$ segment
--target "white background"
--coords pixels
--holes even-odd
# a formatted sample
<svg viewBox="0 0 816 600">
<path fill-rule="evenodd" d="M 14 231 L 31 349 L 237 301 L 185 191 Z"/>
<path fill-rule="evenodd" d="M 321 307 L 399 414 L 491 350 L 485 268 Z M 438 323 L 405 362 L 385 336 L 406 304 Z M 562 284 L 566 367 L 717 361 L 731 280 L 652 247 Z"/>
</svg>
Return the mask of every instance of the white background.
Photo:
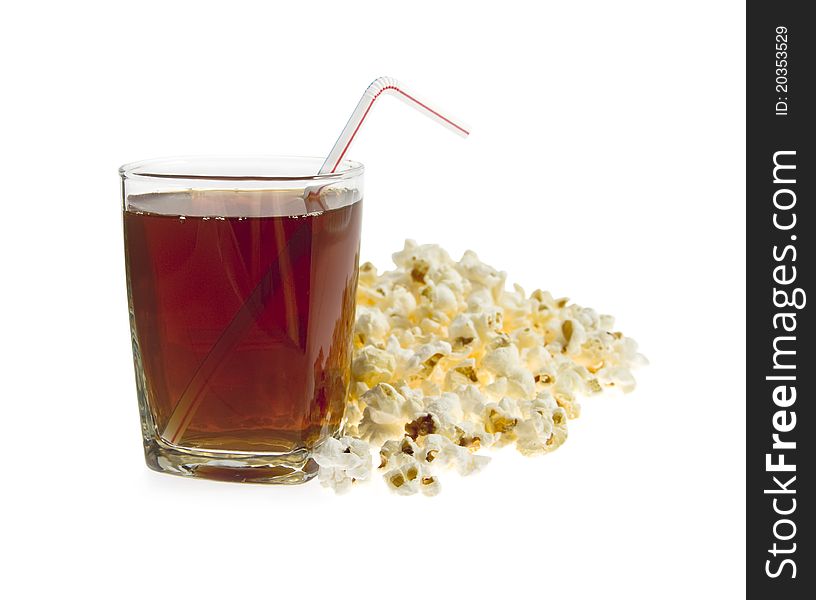
<svg viewBox="0 0 816 600">
<path fill-rule="evenodd" d="M 2 594 L 3 598 L 396 597 L 732 598 L 744 594 L 744 5 L 737 2 L 574 2 L 426 3 L 166 2 L 18 3 L 4 9 L 2 24 L 2 198 L 1 389 L 3 413 Z M 366 85 L 378 75 L 392 75 L 472 125 L 473 135 L 464 141 L 390 98 L 379 101 L 350 155 L 367 166 L 363 256 L 384 268 L 405 237 L 444 244 L 455 257 L 468 247 L 530 290 L 538 286 L 618 317 L 618 327 L 639 341 L 652 365 L 636 374 L 640 385 L 634 394 L 587 399 L 565 445 L 552 455 L 531 460 L 503 450 L 483 473 L 471 478 L 446 477 L 437 498 L 390 496 L 379 482 L 340 498 L 314 483 L 296 488 L 211 483 L 159 475 L 144 467 L 129 345 L 117 168 L 122 163 L 155 156 L 198 153 L 319 155 L 327 153 Z"/>
</svg>

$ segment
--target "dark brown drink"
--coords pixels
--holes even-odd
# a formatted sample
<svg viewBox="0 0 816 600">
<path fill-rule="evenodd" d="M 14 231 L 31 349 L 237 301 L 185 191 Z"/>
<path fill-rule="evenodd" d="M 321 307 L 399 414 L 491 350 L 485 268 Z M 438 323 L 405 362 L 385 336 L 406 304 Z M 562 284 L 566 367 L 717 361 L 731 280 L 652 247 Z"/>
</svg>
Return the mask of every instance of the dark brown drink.
<svg viewBox="0 0 816 600">
<path fill-rule="evenodd" d="M 245 452 L 284 452 L 311 447 L 316 441 L 336 432 L 342 419 L 348 383 L 361 219 L 361 202 L 334 202 L 341 208 L 327 209 L 314 205 L 310 214 L 297 216 L 296 197 L 284 191 L 238 190 L 143 194 L 127 198 L 124 223 L 131 310 L 137 357 L 144 371 L 143 385 L 152 421 L 164 441 L 177 446 L 207 450 Z"/>
</svg>

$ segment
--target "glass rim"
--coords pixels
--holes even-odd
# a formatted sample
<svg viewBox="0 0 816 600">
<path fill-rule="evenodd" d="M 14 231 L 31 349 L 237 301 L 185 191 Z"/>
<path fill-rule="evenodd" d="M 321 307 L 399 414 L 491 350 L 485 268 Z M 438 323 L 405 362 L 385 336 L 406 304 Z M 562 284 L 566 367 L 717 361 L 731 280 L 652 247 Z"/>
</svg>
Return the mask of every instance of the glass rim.
<svg viewBox="0 0 816 600">
<path fill-rule="evenodd" d="M 223 172 L 230 170 L 224 163 L 234 162 L 233 167 L 242 163 L 261 162 L 269 162 L 267 168 L 274 172 L 276 163 L 287 161 L 304 165 L 304 171 L 307 164 L 314 169 L 315 164 L 319 170 L 326 158 L 285 155 L 180 155 L 147 159 L 125 164 L 119 168 L 120 177 L 125 180 L 159 181 L 163 180 L 214 181 L 234 181 L 323 182 L 349 179 L 362 175 L 364 168 L 363 163 L 347 159 L 341 161 L 336 172 L 323 174 L 312 172 L 302 174 L 284 175 L 254 173 L 230 175 Z M 221 167 L 204 166 L 207 161 Z M 186 163 L 186 169 L 173 166 Z"/>
</svg>

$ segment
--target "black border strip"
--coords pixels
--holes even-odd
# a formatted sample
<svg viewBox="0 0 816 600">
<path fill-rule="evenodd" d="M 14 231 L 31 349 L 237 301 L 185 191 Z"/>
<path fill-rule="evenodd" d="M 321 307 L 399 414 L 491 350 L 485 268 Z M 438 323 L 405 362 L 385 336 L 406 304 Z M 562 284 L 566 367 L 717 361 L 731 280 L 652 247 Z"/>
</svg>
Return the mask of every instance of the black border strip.
<svg viewBox="0 0 816 600">
<path fill-rule="evenodd" d="M 811 599 L 814 593 L 813 498 L 814 427 L 813 346 L 816 342 L 807 294 L 813 290 L 812 278 L 816 256 L 813 247 L 814 166 L 812 113 L 816 108 L 812 87 L 816 66 L 813 57 L 816 23 L 805 16 L 806 2 L 777 2 L 762 0 L 747 3 L 747 463 L 747 598 Z"/>
</svg>

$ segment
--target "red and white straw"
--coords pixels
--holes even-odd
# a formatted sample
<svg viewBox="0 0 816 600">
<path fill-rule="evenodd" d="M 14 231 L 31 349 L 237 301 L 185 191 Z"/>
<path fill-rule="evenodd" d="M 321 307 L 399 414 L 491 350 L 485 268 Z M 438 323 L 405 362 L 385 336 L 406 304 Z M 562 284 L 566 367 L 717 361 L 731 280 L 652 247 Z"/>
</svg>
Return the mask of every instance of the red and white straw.
<svg viewBox="0 0 816 600">
<path fill-rule="evenodd" d="M 406 90 L 404 86 L 394 79 L 389 77 L 380 77 L 372 82 L 364 93 L 347 123 L 320 170 L 320 174 L 333 173 L 346 155 L 361 126 L 379 96 L 385 93 L 391 94 L 422 113 L 459 135 L 464 137 L 469 135 L 469 128 L 460 121 L 452 118 Z"/>
</svg>

